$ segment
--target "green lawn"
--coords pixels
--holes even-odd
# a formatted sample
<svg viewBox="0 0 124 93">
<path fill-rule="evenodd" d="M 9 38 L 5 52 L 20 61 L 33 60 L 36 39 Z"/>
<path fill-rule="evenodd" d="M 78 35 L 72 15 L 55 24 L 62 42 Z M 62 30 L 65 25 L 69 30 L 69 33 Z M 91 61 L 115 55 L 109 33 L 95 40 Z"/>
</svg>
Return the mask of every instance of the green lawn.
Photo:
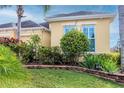
<svg viewBox="0 0 124 93">
<path fill-rule="evenodd" d="M 50 87 L 50 88 L 54 87 L 54 88 L 58 87 L 65 88 L 71 88 L 69 87 L 75 88 L 79 88 L 77 87 L 84 88 L 92 88 L 107 87 L 105 88 L 110 87 L 112 88 L 117 87 L 124 87 L 124 84 L 123 86 L 112 82 L 110 81 L 101 79 L 94 76 L 92 76 L 86 73 L 81 73 L 70 71 L 63 70 L 47 69 L 31 69 L 30 68 L 29 73 L 31 73 L 31 75 L 28 80 L 24 80 L 13 78 L 9 79 L 4 77 L 0 77 L 0 87 L 33 87 L 42 88 L 40 87 L 45 88 L 43 87 L 47 88 Z"/>
</svg>

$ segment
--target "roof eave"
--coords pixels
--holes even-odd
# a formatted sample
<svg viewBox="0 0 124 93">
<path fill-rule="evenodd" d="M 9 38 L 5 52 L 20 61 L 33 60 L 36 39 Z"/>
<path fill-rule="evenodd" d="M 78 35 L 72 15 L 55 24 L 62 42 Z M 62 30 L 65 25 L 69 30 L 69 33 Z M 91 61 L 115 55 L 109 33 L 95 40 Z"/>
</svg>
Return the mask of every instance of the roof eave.
<svg viewBox="0 0 124 93">
<path fill-rule="evenodd" d="M 26 30 L 31 30 L 29 29 L 35 30 L 36 29 L 40 29 L 48 31 L 50 31 L 50 30 L 42 26 L 38 27 L 33 27 L 21 28 L 21 31 Z M 18 28 L 14 27 L 10 27 L 8 28 L 0 28 L 0 31 L 7 30 L 16 30 Z"/>
<path fill-rule="evenodd" d="M 99 19 L 104 18 L 111 18 L 113 20 L 115 18 L 116 14 L 98 14 L 94 15 L 84 15 L 76 16 L 62 17 L 49 18 L 45 18 L 46 21 L 49 22 L 61 21 L 70 20 L 74 20 L 87 19 L 94 19 L 101 18 Z"/>
</svg>

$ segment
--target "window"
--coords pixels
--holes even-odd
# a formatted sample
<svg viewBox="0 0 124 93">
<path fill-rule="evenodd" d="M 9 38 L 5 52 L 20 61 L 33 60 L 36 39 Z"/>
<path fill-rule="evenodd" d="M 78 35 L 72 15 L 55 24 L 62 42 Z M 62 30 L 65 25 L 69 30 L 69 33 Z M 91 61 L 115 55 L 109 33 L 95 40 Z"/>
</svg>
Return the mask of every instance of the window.
<svg viewBox="0 0 124 93">
<path fill-rule="evenodd" d="M 64 34 L 76 28 L 76 26 L 74 25 L 65 25 L 64 28 Z"/>
<path fill-rule="evenodd" d="M 84 33 L 88 38 L 90 43 L 89 49 L 91 50 L 89 51 L 95 51 L 95 36 L 94 32 L 95 28 L 94 25 L 87 25 L 83 26 L 83 29 L 82 29 Z"/>
</svg>

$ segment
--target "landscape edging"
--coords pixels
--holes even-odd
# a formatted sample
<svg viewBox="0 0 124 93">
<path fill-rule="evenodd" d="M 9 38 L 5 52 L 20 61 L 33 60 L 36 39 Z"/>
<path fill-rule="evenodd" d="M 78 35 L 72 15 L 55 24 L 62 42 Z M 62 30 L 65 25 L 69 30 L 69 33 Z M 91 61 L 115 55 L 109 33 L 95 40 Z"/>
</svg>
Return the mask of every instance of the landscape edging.
<svg viewBox="0 0 124 93">
<path fill-rule="evenodd" d="M 85 68 L 76 66 L 72 66 L 60 65 L 24 65 L 24 67 L 31 69 L 37 69 L 46 68 L 50 68 L 61 69 L 72 70 L 80 72 L 84 72 L 89 73 L 98 77 L 102 77 L 101 78 L 109 80 L 123 84 L 124 84 L 124 74 L 114 74 L 101 71 L 90 69 Z"/>
</svg>

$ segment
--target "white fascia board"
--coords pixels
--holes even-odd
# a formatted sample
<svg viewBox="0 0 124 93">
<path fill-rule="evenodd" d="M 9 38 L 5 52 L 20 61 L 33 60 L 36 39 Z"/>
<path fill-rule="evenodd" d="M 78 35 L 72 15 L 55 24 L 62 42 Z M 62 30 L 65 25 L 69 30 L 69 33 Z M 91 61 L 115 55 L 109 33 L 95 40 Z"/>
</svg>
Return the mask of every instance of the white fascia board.
<svg viewBox="0 0 124 93">
<path fill-rule="evenodd" d="M 68 25 L 85 25 L 94 24 L 94 25 L 98 23 L 94 21 L 87 21 L 89 22 L 85 21 L 84 22 L 80 22 L 76 23 L 77 22 L 69 22 L 60 24 L 63 26 Z"/>
<path fill-rule="evenodd" d="M 11 30 L 15 30 L 17 28 L 15 27 L 10 27 L 8 28 L 0 28 L 0 31 Z"/>
<path fill-rule="evenodd" d="M 112 18 L 112 19 L 117 15 L 113 14 L 98 14 L 94 15 L 87 15 L 75 16 L 63 17 L 49 18 L 44 19 L 48 22 L 59 21 L 70 20 L 74 20 L 87 19 L 94 19 L 101 18 L 99 19 L 104 18 Z"/>
<path fill-rule="evenodd" d="M 21 28 L 21 31 L 28 30 L 35 30 L 40 29 L 44 29 L 48 31 L 50 30 L 44 27 L 30 27 L 28 28 Z M 0 31 L 11 30 L 16 30 L 18 28 L 14 27 L 9 27 L 11 28 L 0 28 Z"/>
<path fill-rule="evenodd" d="M 36 30 L 43 29 L 43 27 L 30 27 L 26 28 L 20 28 L 23 30 Z"/>
</svg>

